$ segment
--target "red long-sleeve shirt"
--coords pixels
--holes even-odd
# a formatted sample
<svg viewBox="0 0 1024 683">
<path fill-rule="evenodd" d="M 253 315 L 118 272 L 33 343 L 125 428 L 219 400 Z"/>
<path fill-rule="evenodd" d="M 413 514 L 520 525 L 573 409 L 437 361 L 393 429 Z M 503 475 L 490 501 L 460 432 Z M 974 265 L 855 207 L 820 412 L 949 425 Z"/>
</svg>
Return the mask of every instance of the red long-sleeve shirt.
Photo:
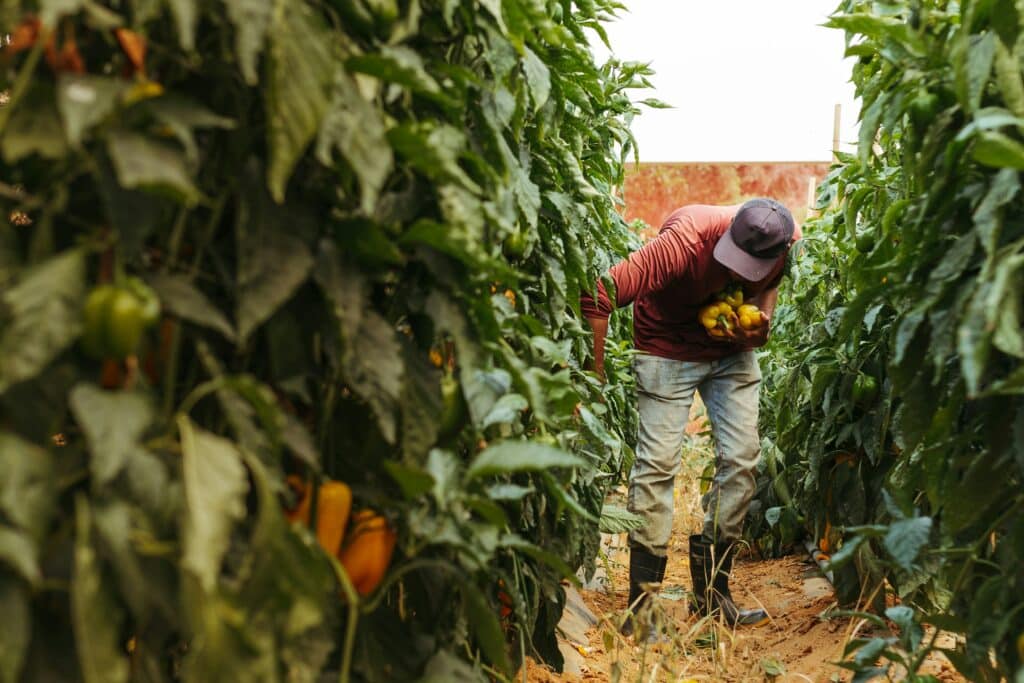
<svg viewBox="0 0 1024 683">
<path fill-rule="evenodd" d="M 610 269 L 609 274 L 616 287 L 616 308 L 634 303 L 634 345 L 636 349 L 656 356 L 687 361 L 709 361 L 721 359 L 746 348 L 738 344 L 712 340 L 698 321 L 698 310 L 733 280 L 728 270 L 714 259 L 713 250 L 719 238 L 727 231 L 740 206 L 690 205 L 676 210 L 664 222 L 657 237 Z M 607 319 L 613 307 L 603 285 L 599 281 L 597 302 L 588 293 L 581 296 L 581 309 L 586 318 Z M 756 283 L 744 282 L 744 293 L 748 299 L 779 285 L 786 258 L 780 257 L 779 262 L 763 280 Z M 802 236 L 797 227 L 791 243 Z"/>
</svg>

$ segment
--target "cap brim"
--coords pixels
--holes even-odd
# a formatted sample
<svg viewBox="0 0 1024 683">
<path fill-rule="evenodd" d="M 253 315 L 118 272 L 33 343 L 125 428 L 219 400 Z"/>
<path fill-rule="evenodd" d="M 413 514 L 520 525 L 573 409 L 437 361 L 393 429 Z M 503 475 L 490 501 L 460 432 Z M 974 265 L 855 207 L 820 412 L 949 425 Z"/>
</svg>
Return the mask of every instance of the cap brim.
<svg viewBox="0 0 1024 683">
<path fill-rule="evenodd" d="M 713 252 L 713 256 L 720 264 L 733 271 L 745 280 L 752 282 L 758 282 L 764 279 L 778 262 L 781 257 L 766 259 L 760 259 L 751 255 L 738 246 L 733 239 L 730 231 L 726 231 L 718 241 Z"/>
</svg>

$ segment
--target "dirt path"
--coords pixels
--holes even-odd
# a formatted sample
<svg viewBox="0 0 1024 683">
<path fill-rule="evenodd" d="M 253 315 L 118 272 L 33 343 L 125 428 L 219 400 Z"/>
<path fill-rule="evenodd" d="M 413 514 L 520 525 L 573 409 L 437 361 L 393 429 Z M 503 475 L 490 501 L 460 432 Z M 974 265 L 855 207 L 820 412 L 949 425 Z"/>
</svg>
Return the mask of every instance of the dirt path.
<svg viewBox="0 0 1024 683">
<path fill-rule="evenodd" d="M 588 627 L 587 620 L 568 616 L 563 619 L 563 651 L 566 655 L 566 673 L 556 674 L 530 662 L 527 678 L 533 683 L 596 681 L 635 683 L 714 681 L 804 681 L 811 682 L 850 681 L 851 673 L 833 664 L 841 660 L 844 646 L 853 635 L 867 635 L 867 624 L 860 620 L 826 617 L 837 607 L 831 586 L 809 558 L 802 555 L 762 561 L 741 554 L 736 560 L 732 588 L 737 602 L 744 607 L 759 605 L 768 610 L 772 620 L 765 626 L 735 630 L 689 614 L 687 592 L 690 587 L 687 535 L 700 526 L 699 479 L 711 457 L 707 442 L 696 437 L 684 455 L 684 467 L 677 482 L 674 533 L 665 580 L 654 610 L 654 621 L 670 640 L 654 646 L 638 646 L 633 639 L 619 636 L 616 628 L 623 618 L 628 592 L 628 553 L 624 534 L 605 537 L 603 560 L 597 574 L 575 598 L 597 623 Z M 944 660 L 935 659 L 927 670 L 942 681 L 963 681 Z"/>
</svg>

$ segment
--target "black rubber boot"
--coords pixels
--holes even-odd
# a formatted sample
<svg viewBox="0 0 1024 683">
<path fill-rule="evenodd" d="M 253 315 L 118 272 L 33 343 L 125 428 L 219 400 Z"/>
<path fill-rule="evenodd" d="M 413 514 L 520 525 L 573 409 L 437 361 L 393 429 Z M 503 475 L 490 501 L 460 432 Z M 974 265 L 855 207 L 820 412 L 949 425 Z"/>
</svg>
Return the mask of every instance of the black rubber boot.
<svg viewBox="0 0 1024 683">
<path fill-rule="evenodd" d="M 650 594 L 644 590 L 644 585 L 660 583 L 664 578 L 667 562 L 667 557 L 659 557 L 640 547 L 631 547 L 629 565 L 629 608 L 632 614 L 624 623 L 621 630 L 622 635 L 631 635 L 634 630 L 635 617 L 646 603 Z"/>
<path fill-rule="evenodd" d="M 689 540 L 691 577 L 697 611 L 702 614 L 710 614 L 721 613 L 727 623 L 731 626 L 760 625 L 768 620 L 768 614 L 762 609 L 740 610 L 733 601 L 729 587 L 729 580 L 736 545 L 727 543 L 711 544 L 701 535 L 690 535 Z"/>
</svg>

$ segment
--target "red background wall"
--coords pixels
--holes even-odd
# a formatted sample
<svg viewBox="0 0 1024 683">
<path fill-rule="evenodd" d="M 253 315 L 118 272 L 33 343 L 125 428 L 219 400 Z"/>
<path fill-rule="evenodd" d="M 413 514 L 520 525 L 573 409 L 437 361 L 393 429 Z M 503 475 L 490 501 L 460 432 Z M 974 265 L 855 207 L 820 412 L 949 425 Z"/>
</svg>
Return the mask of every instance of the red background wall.
<svg viewBox="0 0 1024 683">
<path fill-rule="evenodd" d="M 829 169 L 829 162 L 782 162 L 778 163 L 642 163 L 637 166 L 628 164 L 624 194 L 625 203 L 624 216 L 629 221 L 640 218 L 657 230 L 665 218 L 675 209 L 686 204 L 737 204 L 754 197 L 771 197 L 783 203 L 790 209 L 798 223 L 802 223 L 808 212 L 809 184 L 813 178 L 815 185 L 823 180 Z"/>
</svg>

